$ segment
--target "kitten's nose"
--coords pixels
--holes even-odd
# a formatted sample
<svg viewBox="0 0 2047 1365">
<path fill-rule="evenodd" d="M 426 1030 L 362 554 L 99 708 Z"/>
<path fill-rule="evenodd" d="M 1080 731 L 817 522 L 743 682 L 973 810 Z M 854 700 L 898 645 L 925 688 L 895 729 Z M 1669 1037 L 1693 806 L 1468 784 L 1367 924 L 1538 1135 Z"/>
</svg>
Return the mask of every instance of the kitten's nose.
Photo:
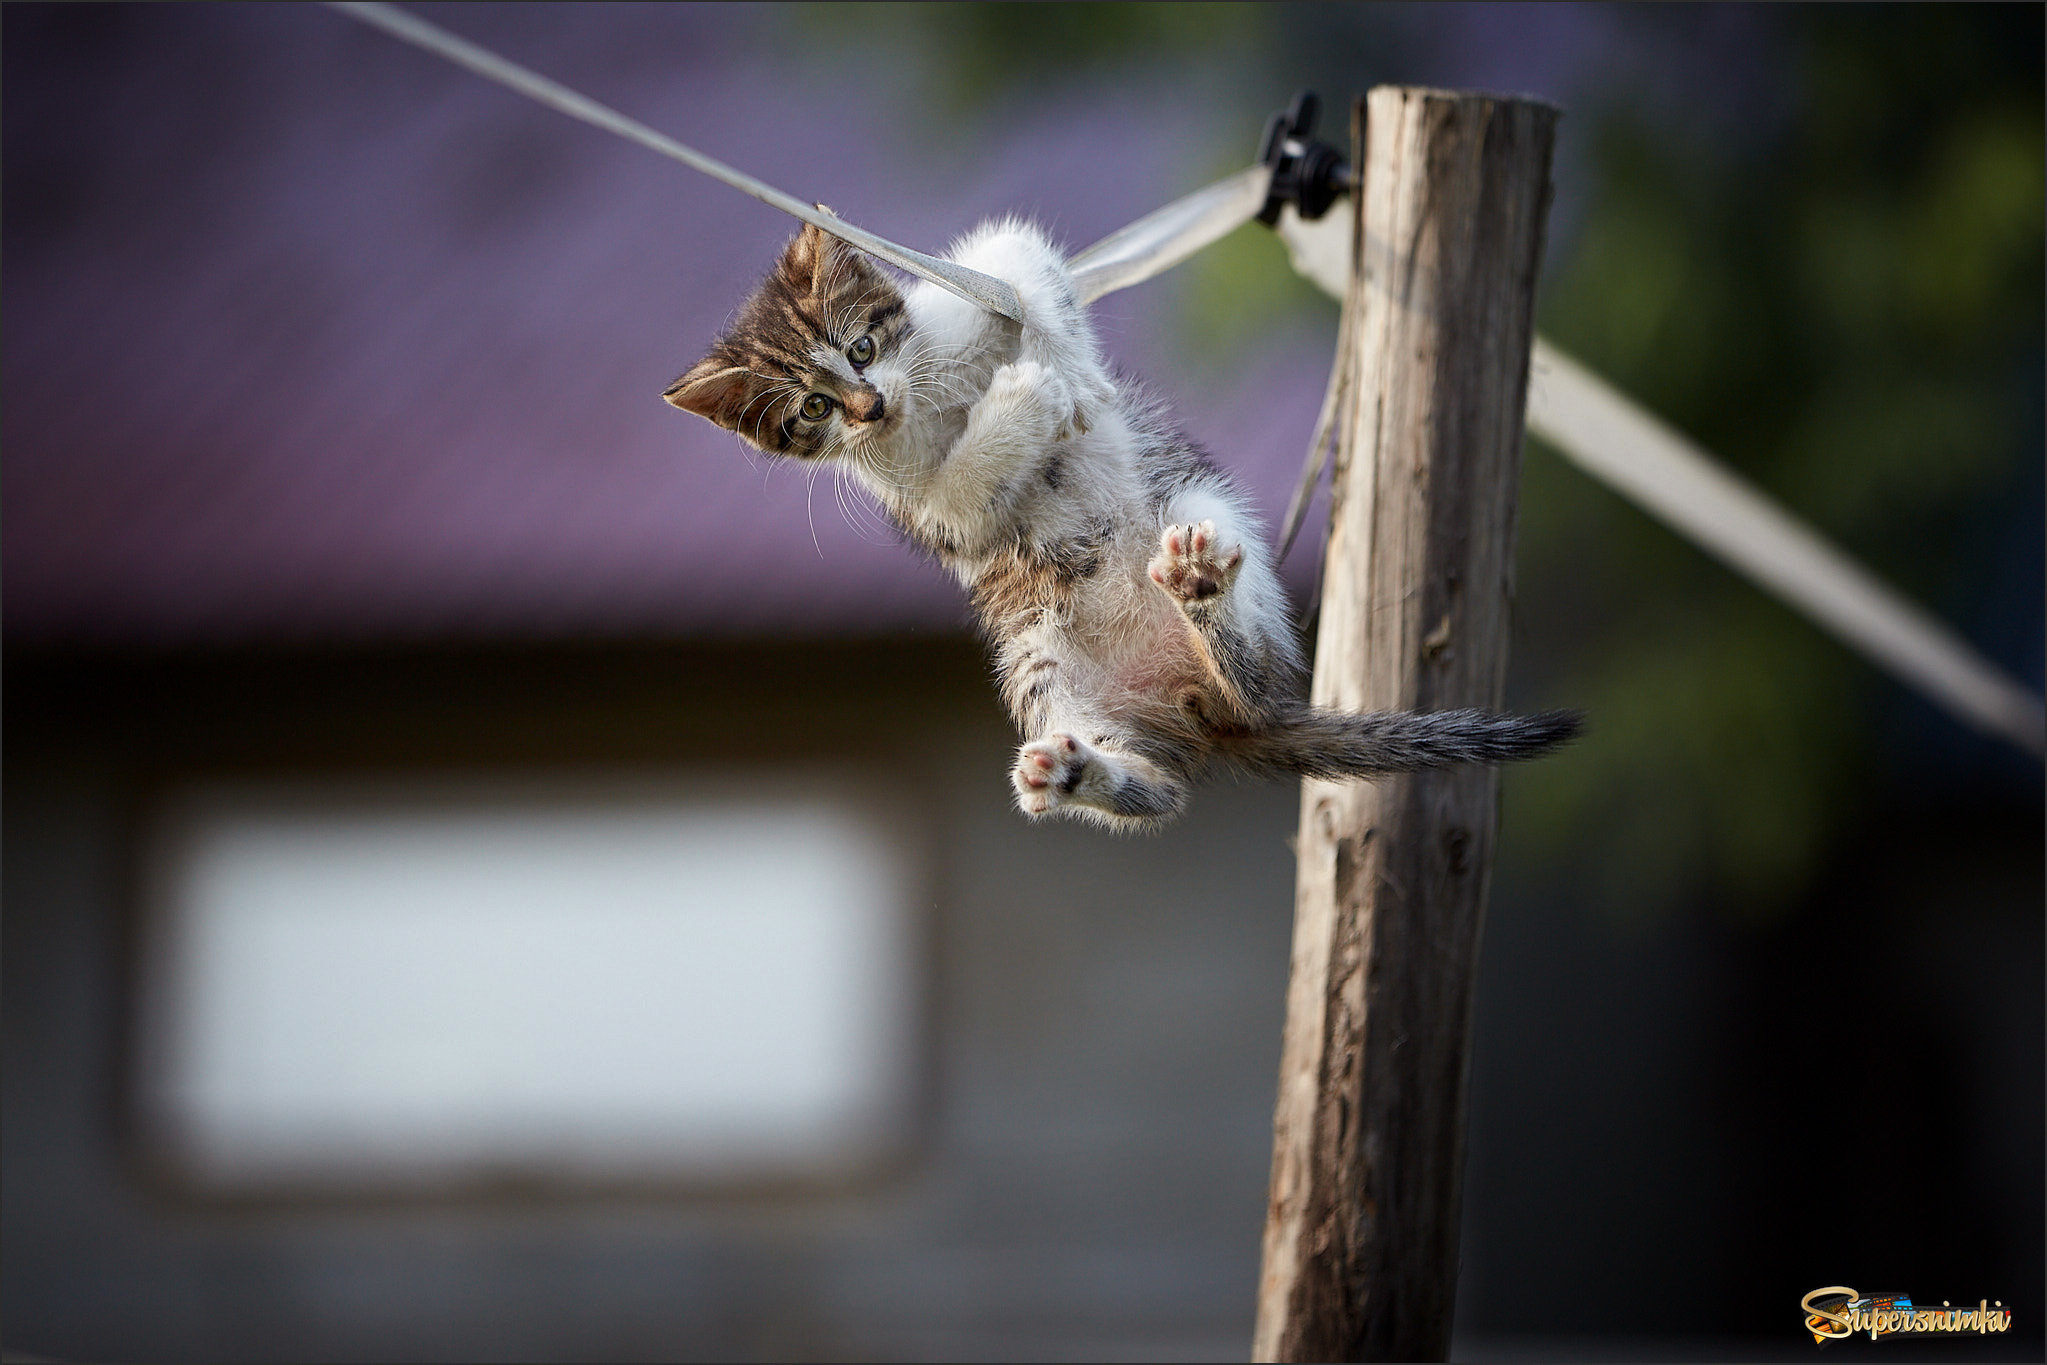
<svg viewBox="0 0 2047 1365">
<path fill-rule="evenodd" d="M 882 420 L 885 409 L 883 396 L 869 385 L 846 396 L 844 403 L 845 411 L 850 419 L 856 422 L 873 422 Z"/>
</svg>

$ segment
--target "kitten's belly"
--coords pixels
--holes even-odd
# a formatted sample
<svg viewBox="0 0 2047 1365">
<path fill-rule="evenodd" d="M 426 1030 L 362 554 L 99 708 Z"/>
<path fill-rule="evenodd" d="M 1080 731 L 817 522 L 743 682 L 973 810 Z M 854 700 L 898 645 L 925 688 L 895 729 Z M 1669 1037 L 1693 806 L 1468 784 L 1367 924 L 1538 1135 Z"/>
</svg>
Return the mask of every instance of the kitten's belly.
<svg viewBox="0 0 2047 1365">
<path fill-rule="evenodd" d="M 1178 712 L 1190 693 L 1205 689 L 1209 676 L 1192 632 L 1181 610 L 1146 577 L 1131 586 L 1135 593 L 1088 633 L 1087 651 L 1100 671 L 1106 695 L 1099 698 L 1118 719 L 1137 721 L 1160 712 Z"/>
</svg>

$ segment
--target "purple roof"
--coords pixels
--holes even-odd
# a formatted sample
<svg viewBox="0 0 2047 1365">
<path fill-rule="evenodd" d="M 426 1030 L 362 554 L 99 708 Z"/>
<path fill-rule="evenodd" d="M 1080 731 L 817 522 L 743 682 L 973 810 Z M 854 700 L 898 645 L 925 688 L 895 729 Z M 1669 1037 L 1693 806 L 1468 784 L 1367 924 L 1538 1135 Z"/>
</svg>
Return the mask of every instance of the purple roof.
<svg viewBox="0 0 2047 1365">
<path fill-rule="evenodd" d="M 10 5 L 5 12 L 4 620 L 9 643 L 172 644 L 262 639 L 519 638 L 955 628 L 966 620 L 960 593 L 935 567 L 835 505 L 831 477 L 742 455 L 733 438 L 660 402 L 659 391 L 698 355 L 795 224 L 737 193 L 316 7 L 89 7 L 66 14 Z M 991 130 L 971 163 L 919 154 L 917 111 L 879 101 L 865 72 L 834 85 L 788 79 L 774 13 L 717 9 L 452 8 L 435 19 L 855 221 L 927 251 L 994 211 L 1030 210 L 1078 247 L 1229 167 L 1212 149 L 1255 142 L 1256 129 L 1212 126 L 1199 90 L 1110 86 L 1026 110 L 1025 121 Z M 1250 357 L 1212 388 L 1193 385 L 1162 363 L 1165 283 L 1108 299 L 1101 310 L 1111 352 L 1179 401 L 1184 424 L 1244 477 L 1276 520 L 1313 421 L 1334 325 Z M 1317 555 L 1310 530 L 1289 568 L 1305 575 Z"/>
</svg>

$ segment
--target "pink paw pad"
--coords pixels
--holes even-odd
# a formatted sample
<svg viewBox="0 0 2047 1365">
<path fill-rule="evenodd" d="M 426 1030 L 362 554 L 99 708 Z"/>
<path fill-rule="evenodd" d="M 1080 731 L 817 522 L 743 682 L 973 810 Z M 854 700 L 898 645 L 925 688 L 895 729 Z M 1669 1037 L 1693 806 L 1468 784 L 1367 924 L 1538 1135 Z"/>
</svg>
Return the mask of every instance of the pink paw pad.
<svg viewBox="0 0 2047 1365">
<path fill-rule="evenodd" d="M 1201 601 L 1223 591 L 1242 560 L 1242 547 L 1227 543 L 1210 520 L 1190 525 L 1169 525 L 1162 531 L 1160 551 L 1147 568 L 1153 581 L 1184 602 Z"/>
<path fill-rule="evenodd" d="M 1090 755 L 1072 735 L 1056 734 L 1023 746 L 1012 772 L 1012 781 L 1024 809 L 1030 814 L 1043 814 L 1074 790 L 1083 774 Z"/>
</svg>

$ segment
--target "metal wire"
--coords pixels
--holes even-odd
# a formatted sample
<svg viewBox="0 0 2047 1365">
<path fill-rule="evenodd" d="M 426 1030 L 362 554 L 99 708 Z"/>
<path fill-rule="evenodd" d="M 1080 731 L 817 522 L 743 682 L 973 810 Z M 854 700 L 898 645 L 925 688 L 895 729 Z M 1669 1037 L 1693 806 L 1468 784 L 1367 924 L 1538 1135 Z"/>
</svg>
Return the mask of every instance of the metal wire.
<svg viewBox="0 0 2047 1365">
<path fill-rule="evenodd" d="M 1539 336 L 1533 342 L 1526 429 L 1549 443 L 1568 459 L 1972 726 L 1995 734 L 2036 755 L 2047 753 L 2047 712 L 2041 698 L 1974 650 L 1965 640 L 1728 468 Z M 1298 273 L 1339 299 L 1346 298 L 1353 272 L 1350 216 L 1341 205 L 1313 224 L 1283 215 L 1279 227 Z M 1312 450 L 1308 468 L 1319 468 Z"/>
<path fill-rule="evenodd" d="M 1715 460 L 1539 337 L 1532 350 L 1527 429 L 1557 447 L 1571 460 L 1963 719 L 2038 755 L 2047 752 L 2047 715 L 2041 699 L 1973 650 L 1959 636 Z"/>
<path fill-rule="evenodd" d="M 363 0 L 328 0 L 332 8 L 445 59 L 567 115 L 606 130 L 699 171 L 829 233 L 886 262 L 940 286 L 986 309 L 1021 323 L 1022 307 L 1014 289 L 1004 281 L 902 246 L 849 223 L 829 211 L 804 202 L 541 75 L 391 5 Z"/>
<path fill-rule="evenodd" d="M 1254 217 L 1266 202 L 1273 168 L 1260 164 L 1217 181 L 1142 217 L 1072 257 L 1069 263 L 1081 302 L 1090 303 L 1104 295 L 1146 280 L 1176 265 Z"/>
</svg>

